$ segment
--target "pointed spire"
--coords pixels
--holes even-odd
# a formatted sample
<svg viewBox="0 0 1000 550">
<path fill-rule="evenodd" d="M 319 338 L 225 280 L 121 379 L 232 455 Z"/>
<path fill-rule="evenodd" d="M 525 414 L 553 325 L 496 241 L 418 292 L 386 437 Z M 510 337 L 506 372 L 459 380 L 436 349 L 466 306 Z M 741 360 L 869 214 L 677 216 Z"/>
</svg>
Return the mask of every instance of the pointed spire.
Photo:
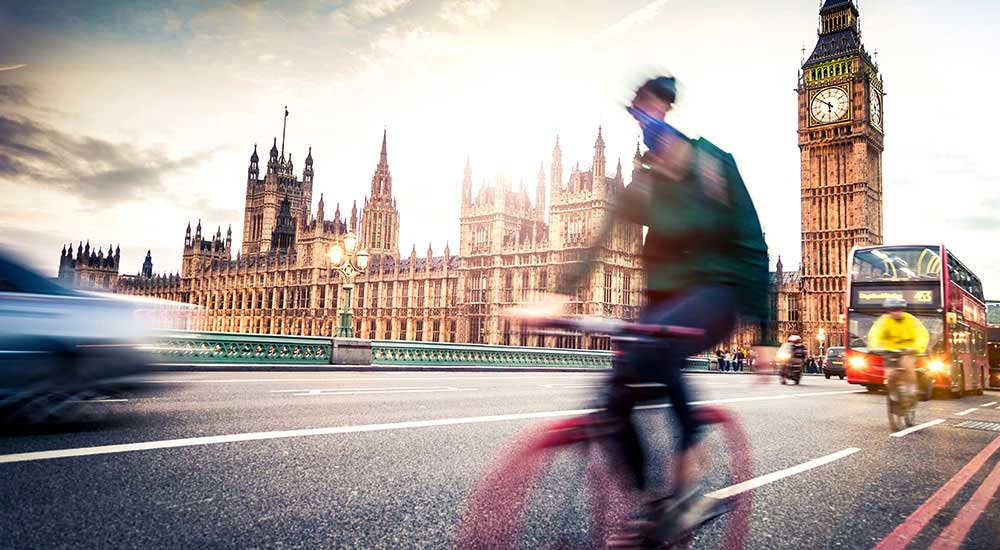
<svg viewBox="0 0 1000 550">
<path fill-rule="evenodd" d="M 615 180 L 621 179 L 622 175 L 622 170 L 621 157 L 618 157 L 617 162 Z"/>
<path fill-rule="evenodd" d="M 254 143 L 254 148 L 250 160 L 251 163 L 257 163 L 259 159 L 257 151 L 257 143 Z"/>
<path fill-rule="evenodd" d="M 308 149 L 308 154 L 305 160 L 306 167 L 307 166 L 312 166 L 313 164 L 313 158 L 311 153 L 312 147 L 311 149 L 311 145 Z"/>
<path fill-rule="evenodd" d="M 598 148 L 603 149 L 605 145 L 603 138 L 602 131 L 602 126 L 599 126 L 597 139 L 595 143 L 595 148 Z"/>
<path fill-rule="evenodd" d="M 384 165 L 387 161 L 387 128 L 384 128 L 383 135 L 383 139 L 381 147 L 381 154 L 380 152 L 381 163 Z"/>
</svg>

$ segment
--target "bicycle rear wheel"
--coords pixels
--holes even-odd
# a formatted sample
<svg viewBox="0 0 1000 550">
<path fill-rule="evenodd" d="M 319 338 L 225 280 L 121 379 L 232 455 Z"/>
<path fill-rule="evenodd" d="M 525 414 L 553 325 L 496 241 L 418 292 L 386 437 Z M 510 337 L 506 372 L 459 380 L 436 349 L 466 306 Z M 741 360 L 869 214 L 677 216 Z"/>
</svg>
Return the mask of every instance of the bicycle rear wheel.
<svg viewBox="0 0 1000 550">
<path fill-rule="evenodd" d="M 501 454 L 469 495 L 458 527 L 455 546 L 462 549 L 567 548 L 603 548 L 611 531 L 623 524 L 633 508 L 633 498 L 622 475 L 623 469 L 605 444 L 605 438 L 590 438 L 587 425 L 594 421 L 586 416 L 557 421 L 530 430 Z M 586 526 L 569 525 L 550 516 L 570 507 L 585 508 Z"/>
</svg>

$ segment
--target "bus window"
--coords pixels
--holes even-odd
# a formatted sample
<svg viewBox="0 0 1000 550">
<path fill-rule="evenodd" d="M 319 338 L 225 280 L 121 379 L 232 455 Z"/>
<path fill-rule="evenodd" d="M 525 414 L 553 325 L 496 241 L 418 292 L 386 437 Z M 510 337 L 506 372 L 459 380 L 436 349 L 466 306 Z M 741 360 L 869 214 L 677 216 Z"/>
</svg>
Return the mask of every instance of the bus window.
<svg viewBox="0 0 1000 550">
<path fill-rule="evenodd" d="M 872 326 L 878 318 L 879 314 L 851 313 L 848 323 L 849 340 L 848 345 L 852 349 L 868 353 L 868 337 Z M 928 346 L 924 353 L 933 354 L 944 353 L 945 345 L 944 319 L 939 315 L 915 315 L 928 331 L 929 339 Z"/>
<path fill-rule="evenodd" d="M 912 281 L 938 281 L 941 275 L 941 261 L 938 247 L 889 247 L 885 248 L 857 250 L 855 254 L 851 272 L 852 282 Z"/>
</svg>

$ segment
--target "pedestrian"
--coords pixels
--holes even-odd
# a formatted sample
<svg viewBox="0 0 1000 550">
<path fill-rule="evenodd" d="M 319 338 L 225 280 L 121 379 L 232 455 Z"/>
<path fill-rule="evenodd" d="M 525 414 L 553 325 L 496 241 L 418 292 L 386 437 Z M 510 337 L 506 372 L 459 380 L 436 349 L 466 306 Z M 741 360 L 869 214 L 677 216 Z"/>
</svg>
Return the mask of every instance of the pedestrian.
<svg viewBox="0 0 1000 550">
<path fill-rule="evenodd" d="M 721 348 L 716 349 L 716 356 L 718 368 L 719 372 L 724 372 L 724 354 Z"/>
<path fill-rule="evenodd" d="M 736 367 L 737 372 L 742 372 L 744 367 L 745 355 L 744 351 L 742 349 L 738 349 L 736 353 L 737 353 L 737 369 Z"/>
</svg>

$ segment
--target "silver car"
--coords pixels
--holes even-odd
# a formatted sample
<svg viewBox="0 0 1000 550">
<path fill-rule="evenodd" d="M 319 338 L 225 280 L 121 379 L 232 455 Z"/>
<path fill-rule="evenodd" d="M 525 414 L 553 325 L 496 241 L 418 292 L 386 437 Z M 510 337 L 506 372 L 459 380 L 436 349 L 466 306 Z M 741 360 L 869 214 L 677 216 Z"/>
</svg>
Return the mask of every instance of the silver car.
<svg viewBox="0 0 1000 550">
<path fill-rule="evenodd" d="M 113 296 L 68 289 L 22 265 L 7 254 L 0 253 L 0 420 L 7 422 L 39 422 L 74 418 L 79 404 L 92 399 L 111 396 L 137 387 L 135 376 L 144 372 L 149 364 L 149 356 L 140 349 L 148 331 L 138 315 L 134 304 Z"/>
</svg>

